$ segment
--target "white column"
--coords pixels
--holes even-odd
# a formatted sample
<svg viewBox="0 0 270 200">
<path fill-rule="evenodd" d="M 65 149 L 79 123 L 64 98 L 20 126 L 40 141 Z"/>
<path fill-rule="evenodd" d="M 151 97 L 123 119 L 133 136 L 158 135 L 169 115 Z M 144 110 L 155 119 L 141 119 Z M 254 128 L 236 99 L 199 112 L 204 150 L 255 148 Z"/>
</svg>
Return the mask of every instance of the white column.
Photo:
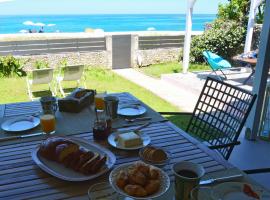
<svg viewBox="0 0 270 200">
<path fill-rule="evenodd" d="M 255 22 L 255 18 L 258 6 L 262 3 L 262 0 L 252 0 L 251 3 L 249 15 L 248 25 L 247 29 L 247 33 L 245 42 L 244 53 L 246 53 L 250 51 L 251 49 L 252 40 L 253 34 L 253 30 Z"/>
<path fill-rule="evenodd" d="M 253 92 L 254 93 L 258 95 L 249 118 L 247 122 L 247 126 L 249 129 L 250 127 L 252 132 L 251 139 L 255 140 L 258 133 L 259 127 L 259 122 L 261 117 L 263 100 L 265 95 L 265 92 L 270 64 L 270 12 L 265 12 L 270 10 L 270 1 L 267 0 L 266 3 L 264 15 L 264 21 L 262 30 L 261 35 L 261 39 L 259 47 L 259 52 L 255 75 L 254 79 Z"/>
<path fill-rule="evenodd" d="M 197 0 L 187 0 L 187 5 L 186 22 L 185 39 L 184 43 L 183 58 L 183 73 L 187 73 L 189 67 L 190 49 L 191 41 L 192 23 L 192 18 L 193 8 L 196 1 Z"/>
</svg>

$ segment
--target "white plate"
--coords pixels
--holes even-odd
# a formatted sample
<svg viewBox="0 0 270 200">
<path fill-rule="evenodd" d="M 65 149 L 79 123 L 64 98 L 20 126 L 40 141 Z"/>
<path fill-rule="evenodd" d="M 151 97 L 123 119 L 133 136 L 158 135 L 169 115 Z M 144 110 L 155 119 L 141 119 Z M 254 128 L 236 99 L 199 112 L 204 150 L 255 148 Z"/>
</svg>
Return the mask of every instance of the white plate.
<svg viewBox="0 0 270 200">
<path fill-rule="evenodd" d="M 38 117 L 30 116 L 20 116 L 22 117 L 18 117 L 10 119 L 9 119 L 2 123 L 1 128 L 6 131 L 13 132 L 19 132 L 29 130 L 34 128 L 40 124 L 40 120 Z"/>
<path fill-rule="evenodd" d="M 116 178 L 120 171 L 123 170 L 125 171 L 133 165 L 134 164 L 130 163 L 128 164 L 124 164 L 112 170 L 109 176 L 109 180 L 111 185 L 114 190 L 122 195 L 126 196 L 131 198 L 144 200 L 149 199 L 155 198 L 160 196 L 166 192 L 169 189 L 170 185 L 170 180 L 168 175 L 162 170 L 158 168 L 153 166 L 156 169 L 160 172 L 161 180 L 160 190 L 155 193 L 146 197 L 134 197 L 130 196 L 121 189 L 116 185 Z"/>
<path fill-rule="evenodd" d="M 244 184 L 246 184 L 250 186 L 254 192 L 255 192 L 259 195 L 260 199 L 261 200 L 269 200 L 270 198 L 270 193 L 267 192 L 263 190 L 259 187 L 255 185 L 252 185 L 248 183 L 236 182 L 225 182 L 227 183 L 222 183 L 217 185 L 212 188 L 212 198 L 215 200 L 233 200 L 231 199 L 240 200 L 255 200 L 255 198 L 251 197 L 250 197 L 243 192 Z"/>
<path fill-rule="evenodd" d="M 117 139 L 116 141 L 116 136 L 117 138 L 118 134 L 122 134 L 120 133 L 115 132 L 111 134 L 110 134 L 108 138 L 108 143 L 114 147 L 119 149 L 126 150 L 136 150 L 144 147 L 148 145 L 149 143 L 150 145 L 151 140 L 150 136 L 148 134 L 144 133 L 142 133 L 140 134 L 143 144 L 138 146 L 128 147 L 124 147 L 118 144 Z"/>
<path fill-rule="evenodd" d="M 124 116 L 128 117 L 132 117 L 139 116 L 145 113 L 146 112 L 146 108 L 140 105 L 122 105 L 122 106 L 120 105 L 117 112 L 118 114 Z"/>
<path fill-rule="evenodd" d="M 44 158 L 38 154 L 39 147 L 38 147 L 33 151 L 32 152 L 32 158 L 35 163 L 43 170 L 48 173 L 54 176 L 63 180 L 72 181 L 84 181 L 93 179 L 100 176 L 108 171 L 112 168 L 116 161 L 116 158 L 114 154 L 110 151 L 96 144 L 90 142 L 84 139 L 73 137 L 64 137 L 67 139 L 83 147 L 88 150 L 96 152 L 102 155 L 106 154 L 107 156 L 106 166 L 105 169 L 96 174 L 92 175 L 85 175 L 81 173 L 75 171 L 71 169 L 67 168 L 62 164 L 53 161 L 47 160 L 49 159 Z"/>
</svg>

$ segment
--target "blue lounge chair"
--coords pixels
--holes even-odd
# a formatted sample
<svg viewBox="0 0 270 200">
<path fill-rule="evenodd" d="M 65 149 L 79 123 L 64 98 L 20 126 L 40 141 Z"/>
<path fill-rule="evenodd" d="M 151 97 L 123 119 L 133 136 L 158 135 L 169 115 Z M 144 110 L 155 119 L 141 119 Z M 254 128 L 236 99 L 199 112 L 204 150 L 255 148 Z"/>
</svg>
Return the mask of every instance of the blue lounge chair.
<svg viewBox="0 0 270 200">
<path fill-rule="evenodd" d="M 204 51 L 203 54 L 205 61 L 209 64 L 213 71 L 218 77 L 222 82 L 222 78 L 217 73 L 217 71 L 221 71 L 222 75 L 223 74 L 225 81 L 227 78 L 223 71 L 221 70 L 224 70 L 232 68 L 231 64 L 226 60 L 219 56 L 209 51 Z"/>
</svg>

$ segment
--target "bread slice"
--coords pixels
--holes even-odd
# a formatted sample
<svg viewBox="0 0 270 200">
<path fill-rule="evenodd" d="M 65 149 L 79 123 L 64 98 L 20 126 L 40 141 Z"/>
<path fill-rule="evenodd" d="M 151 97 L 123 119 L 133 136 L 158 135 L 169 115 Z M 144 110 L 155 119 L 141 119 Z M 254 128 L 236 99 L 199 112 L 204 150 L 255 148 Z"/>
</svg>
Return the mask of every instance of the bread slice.
<svg viewBox="0 0 270 200">
<path fill-rule="evenodd" d="M 92 174 L 97 173 L 102 167 L 106 162 L 107 158 L 108 157 L 104 156 L 98 160 L 90 169 L 88 172 Z"/>
<path fill-rule="evenodd" d="M 95 156 L 95 153 L 90 151 L 87 152 L 81 155 L 79 160 L 74 168 L 74 170 L 78 171 L 85 163 Z"/>
<path fill-rule="evenodd" d="M 62 163 L 65 158 L 70 154 L 78 151 L 79 150 L 79 146 L 76 144 L 71 144 L 63 143 L 65 144 L 61 144 L 57 146 L 56 145 L 55 153 L 58 162 Z"/>
<path fill-rule="evenodd" d="M 81 172 L 85 174 L 88 174 L 88 172 L 93 165 L 100 159 L 100 155 L 97 153 L 95 153 L 95 155 L 81 166 L 79 170 Z"/>
</svg>

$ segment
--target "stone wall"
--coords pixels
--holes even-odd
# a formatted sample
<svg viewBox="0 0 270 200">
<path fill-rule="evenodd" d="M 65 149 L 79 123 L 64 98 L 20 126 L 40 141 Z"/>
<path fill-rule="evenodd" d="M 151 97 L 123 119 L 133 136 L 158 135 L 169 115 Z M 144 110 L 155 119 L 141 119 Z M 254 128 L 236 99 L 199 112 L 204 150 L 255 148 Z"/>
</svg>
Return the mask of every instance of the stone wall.
<svg viewBox="0 0 270 200">
<path fill-rule="evenodd" d="M 138 55 L 134 57 L 134 66 L 138 67 L 152 65 L 150 64 L 155 64 L 168 62 L 179 61 L 182 57 L 182 48 L 164 48 L 162 49 L 141 50 L 137 50 L 136 55 Z M 138 60 L 139 59 L 141 59 L 141 66 L 139 65 Z"/>
<path fill-rule="evenodd" d="M 22 58 L 25 62 L 24 70 L 28 71 L 34 68 L 35 68 L 35 62 L 37 61 L 41 61 L 46 62 L 50 65 L 48 66 L 54 68 L 59 66 L 60 62 L 65 60 L 66 61 L 68 65 L 74 65 L 81 64 L 89 66 L 96 66 L 101 67 L 110 68 L 111 64 L 110 57 L 110 52 L 106 51 L 102 51 L 98 52 L 78 53 L 53 54 L 40 55 L 24 56 L 18 56 L 18 58 Z"/>
</svg>

